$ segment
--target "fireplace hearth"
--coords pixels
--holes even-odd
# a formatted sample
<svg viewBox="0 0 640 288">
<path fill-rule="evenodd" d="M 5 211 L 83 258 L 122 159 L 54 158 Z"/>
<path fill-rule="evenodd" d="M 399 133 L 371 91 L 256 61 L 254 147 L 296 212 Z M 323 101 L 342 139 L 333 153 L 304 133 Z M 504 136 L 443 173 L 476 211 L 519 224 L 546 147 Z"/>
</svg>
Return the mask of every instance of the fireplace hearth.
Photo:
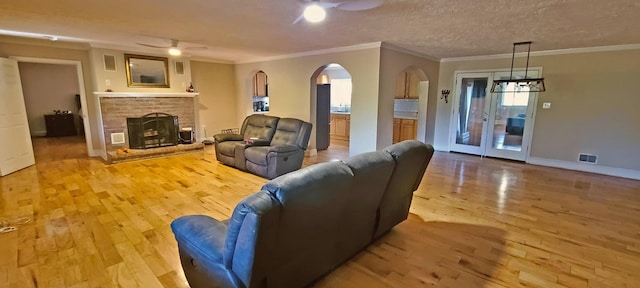
<svg viewBox="0 0 640 288">
<path fill-rule="evenodd" d="M 169 146 L 174 146 L 178 144 L 178 117 L 176 116 L 164 113 L 150 113 L 140 117 L 133 118 L 127 117 L 127 125 L 129 141 L 129 148 L 134 149 L 142 149 L 155 148 Z"/>
</svg>

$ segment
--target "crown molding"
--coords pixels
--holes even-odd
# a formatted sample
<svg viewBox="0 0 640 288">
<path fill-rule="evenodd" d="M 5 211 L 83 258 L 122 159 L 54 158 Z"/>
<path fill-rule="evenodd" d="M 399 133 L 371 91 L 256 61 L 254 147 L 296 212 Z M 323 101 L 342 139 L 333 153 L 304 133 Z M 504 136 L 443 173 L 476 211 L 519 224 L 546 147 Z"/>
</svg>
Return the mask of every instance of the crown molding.
<svg viewBox="0 0 640 288">
<path fill-rule="evenodd" d="M 575 48 L 552 50 L 538 51 L 530 52 L 531 56 L 545 56 L 571 54 L 601 52 L 632 50 L 640 49 L 640 44 L 625 44 L 627 45 L 604 46 L 580 48 Z M 513 54 L 509 53 L 507 54 L 486 55 L 478 56 L 444 58 L 439 61 L 443 63 L 446 62 L 475 61 L 511 58 Z M 526 56 L 527 52 L 521 52 L 514 54 L 517 56 Z"/>
<path fill-rule="evenodd" d="M 204 62 L 208 63 L 225 64 L 235 64 L 234 61 L 224 60 L 208 58 L 196 57 L 192 57 L 191 56 L 190 61 Z"/>
<path fill-rule="evenodd" d="M 436 57 L 425 54 L 420 53 L 412 50 L 394 45 L 386 42 L 382 42 L 381 48 L 390 50 L 422 58 L 437 62 L 441 62 L 441 59 Z"/>
<path fill-rule="evenodd" d="M 146 55 L 150 55 L 169 58 L 169 59 L 178 61 L 181 59 L 190 60 L 191 56 L 189 54 L 185 53 L 179 56 L 173 56 L 166 53 L 158 52 L 157 48 L 150 48 L 133 46 L 123 45 L 104 43 L 90 43 L 90 48 L 100 49 L 117 50 L 126 53 L 143 53 Z"/>
<path fill-rule="evenodd" d="M 325 49 L 308 51 L 304 52 L 289 54 L 274 56 L 264 57 L 249 59 L 245 60 L 235 61 L 235 64 L 242 64 L 271 61 L 286 59 L 317 55 L 332 53 L 354 51 L 367 49 L 378 48 L 382 47 L 382 42 L 371 42 L 373 43 L 368 43 L 349 46 L 340 47 Z"/>
</svg>

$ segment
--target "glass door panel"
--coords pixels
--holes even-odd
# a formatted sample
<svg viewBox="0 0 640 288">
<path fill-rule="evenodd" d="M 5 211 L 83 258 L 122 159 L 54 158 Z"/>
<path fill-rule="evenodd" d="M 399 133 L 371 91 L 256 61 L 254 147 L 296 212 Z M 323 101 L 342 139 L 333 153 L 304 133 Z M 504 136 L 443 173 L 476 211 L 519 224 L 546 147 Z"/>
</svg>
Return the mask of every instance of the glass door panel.
<svg viewBox="0 0 640 288">
<path fill-rule="evenodd" d="M 489 124 L 491 128 L 487 137 L 487 148 L 484 155 L 495 157 L 517 160 L 525 160 L 528 146 L 529 125 L 532 120 L 531 116 L 535 102 L 534 95 L 528 91 L 528 87 L 523 87 L 520 92 L 515 92 L 493 93 L 491 101 L 490 119 Z M 509 73 L 498 72 L 494 74 L 494 79 L 509 79 Z M 524 77 L 524 72 L 514 71 L 513 79 L 519 79 Z M 528 77 L 537 77 L 537 71 L 529 71 Z"/>
<path fill-rule="evenodd" d="M 456 80 L 457 86 L 455 91 L 456 95 L 454 103 L 456 110 L 454 122 L 455 126 L 454 138 L 452 142 L 452 150 L 466 153 L 479 154 L 484 150 L 485 132 L 487 125 L 489 102 L 490 75 L 490 73 L 466 73 L 457 75 Z"/>
</svg>

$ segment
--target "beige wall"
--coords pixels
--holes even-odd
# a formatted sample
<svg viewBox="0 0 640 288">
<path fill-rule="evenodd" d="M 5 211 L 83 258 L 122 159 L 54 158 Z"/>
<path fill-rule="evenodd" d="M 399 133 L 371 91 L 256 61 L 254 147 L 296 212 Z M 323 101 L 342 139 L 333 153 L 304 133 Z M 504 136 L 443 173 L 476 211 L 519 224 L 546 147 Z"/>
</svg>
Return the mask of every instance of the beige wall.
<svg viewBox="0 0 640 288">
<path fill-rule="evenodd" d="M 599 155 L 598 166 L 610 167 L 640 171 L 640 114 L 637 110 L 640 105 L 640 94 L 636 84 L 640 76 L 640 50 L 619 51 L 567 54 L 547 56 L 532 56 L 530 67 L 543 67 L 543 75 L 548 91 L 539 94 L 531 152 L 531 157 L 564 161 L 575 164 L 579 152 Z M 453 91 L 454 71 L 488 69 L 509 69 L 511 59 L 506 59 L 476 61 L 448 62 L 441 63 L 440 76 L 437 90 L 448 89 Z M 448 148 L 449 130 L 452 100 L 448 104 L 438 101 L 435 145 L 441 148 Z M 551 109 L 545 110 L 541 109 L 542 102 L 552 102 Z"/>
<path fill-rule="evenodd" d="M 101 150 L 99 131 L 97 125 L 96 112 L 95 108 L 96 104 L 94 97 L 90 97 L 94 91 L 89 56 L 86 46 L 72 43 L 54 42 L 46 40 L 38 40 L 10 37 L 0 37 L 0 57 L 9 57 L 14 56 L 39 58 L 58 59 L 80 61 L 82 66 L 82 71 L 86 96 L 87 94 L 89 122 L 91 127 L 91 137 L 94 150 Z"/>
<path fill-rule="evenodd" d="M 206 136 L 210 137 L 218 133 L 222 129 L 239 127 L 237 120 L 237 106 L 235 72 L 235 65 L 231 64 L 227 64 L 191 61 L 191 73 L 194 86 L 197 92 L 199 92 L 197 107 L 200 121 L 200 125 L 206 127 Z M 198 127 L 199 137 L 203 135 L 202 127 Z"/>
<path fill-rule="evenodd" d="M 308 121 L 315 122 L 315 105 L 313 103 L 311 83 L 315 83 L 316 79 L 311 77 L 318 68 L 330 63 L 337 63 L 344 67 L 352 77 L 353 90 L 352 95 L 351 130 L 350 153 L 355 154 L 378 149 L 377 123 L 380 52 L 379 47 L 361 50 L 331 53 L 270 61 L 239 64 L 236 67 L 237 98 L 238 97 L 236 127 L 239 127 L 245 117 L 252 113 L 251 82 L 252 76 L 256 71 L 261 70 L 267 73 L 269 81 L 270 110 L 269 115 L 284 117 L 293 117 Z M 315 128 L 310 143 L 311 148 L 315 148 Z"/>
<path fill-rule="evenodd" d="M 399 74 L 409 68 L 416 68 L 422 71 L 428 79 L 420 79 L 430 81 L 427 104 L 421 103 L 423 107 L 426 106 L 426 124 L 424 126 L 427 143 L 433 143 L 436 120 L 436 107 L 439 97 L 436 83 L 438 83 L 439 75 L 438 71 L 440 64 L 439 62 L 420 57 L 384 48 L 381 51 L 380 84 L 381 101 L 385 103 L 379 106 L 379 117 L 380 121 L 378 127 L 380 149 L 392 144 L 393 128 L 393 106 L 396 88 L 396 80 Z M 421 97 L 420 101 L 425 101 L 424 97 Z"/>
<path fill-rule="evenodd" d="M 30 131 L 32 136 L 46 136 L 46 131 L 44 116 L 46 114 L 53 114 L 53 110 L 71 111 L 78 120 L 78 108 L 76 104 L 75 96 L 79 91 L 76 67 L 72 65 L 65 65 L 34 63 L 27 63 L 23 62 L 19 64 L 19 68 Z M 80 121 L 76 121 L 76 129 L 78 127 Z"/>
</svg>

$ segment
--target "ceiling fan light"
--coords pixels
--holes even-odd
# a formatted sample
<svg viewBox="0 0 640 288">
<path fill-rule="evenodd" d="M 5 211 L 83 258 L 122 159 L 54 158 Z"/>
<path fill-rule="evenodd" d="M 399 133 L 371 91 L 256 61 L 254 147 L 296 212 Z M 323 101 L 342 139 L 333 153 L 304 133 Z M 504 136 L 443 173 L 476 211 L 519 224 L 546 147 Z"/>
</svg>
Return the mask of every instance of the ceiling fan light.
<svg viewBox="0 0 640 288">
<path fill-rule="evenodd" d="M 303 15 L 305 19 L 306 20 L 313 23 L 317 23 L 323 21 L 326 17 L 326 13 L 325 9 L 320 6 L 316 4 L 311 4 L 305 8 Z"/>
<path fill-rule="evenodd" d="M 169 54 L 173 56 L 179 56 L 181 55 L 181 51 L 177 48 L 175 47 L 171 47 L 168 51 Z"/>
</svg>

